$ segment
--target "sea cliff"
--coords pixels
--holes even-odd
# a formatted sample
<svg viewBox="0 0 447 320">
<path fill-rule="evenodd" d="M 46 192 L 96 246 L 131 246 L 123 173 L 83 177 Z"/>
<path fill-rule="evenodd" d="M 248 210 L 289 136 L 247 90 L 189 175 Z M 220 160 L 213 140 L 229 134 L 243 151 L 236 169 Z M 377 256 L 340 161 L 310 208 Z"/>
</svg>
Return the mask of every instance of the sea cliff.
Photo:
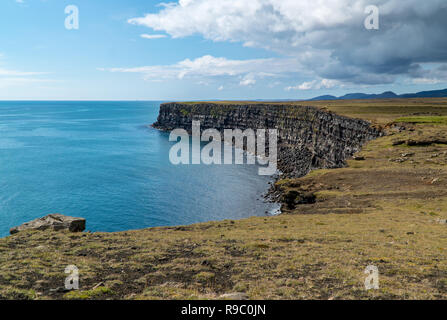
<svg viewBox="0 0 447 320">
<path fill-rule="evenodd" d="M 284 177 L 302 177 L 314 169 L 327 168 L 337 168 L 345 166 L 345 160 L 360 150 L 361 146 L 366 142 L 376 138 L 383 134 L 381 130 L 372 126 L 368 121 L 346 117 L 312 106 L 303 106 L 280 104 L 256 104 L 194 103 L 166 103 L 161 105 L 158 119 L 152 126 L 158 129 L 168 131 L 177 128 L 181 128 L 191 132 L 192 120 L 200 121 L 202 131 L 213 127 L 221 132 L 225 129 L 278 129 L 278 167 Z"/>
</svg>

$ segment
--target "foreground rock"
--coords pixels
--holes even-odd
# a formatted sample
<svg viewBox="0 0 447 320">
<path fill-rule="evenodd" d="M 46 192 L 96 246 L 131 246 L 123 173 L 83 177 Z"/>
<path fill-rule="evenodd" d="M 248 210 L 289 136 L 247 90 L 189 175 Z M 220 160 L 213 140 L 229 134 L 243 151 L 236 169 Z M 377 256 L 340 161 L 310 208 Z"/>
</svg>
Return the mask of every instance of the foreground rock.
<svg viewBox="0 0 447 320">
<path fill-rule="evenodd" d="M 50 214 L 44 217 L 39 218 L 10 229 L 10 234 L 14 234 L 22 231 L 29 230 L 41 230 L 52 229 L 56 231 L 61 230 L 68 230 L 72 232 L 81 232 L 85 229 L 86 221 L 84 218 L 79 218 L 75 217 L 65 216 L 61 214 Z"/>
</svg>

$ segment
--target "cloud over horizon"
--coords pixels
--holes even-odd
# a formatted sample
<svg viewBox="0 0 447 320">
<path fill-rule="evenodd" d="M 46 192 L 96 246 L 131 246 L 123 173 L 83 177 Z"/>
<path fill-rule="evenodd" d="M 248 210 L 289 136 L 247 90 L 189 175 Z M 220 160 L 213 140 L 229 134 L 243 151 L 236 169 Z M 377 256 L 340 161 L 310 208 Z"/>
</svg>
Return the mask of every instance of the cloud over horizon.
<svg viewBox="0 0 447 320">
<path fill-rule="evenodd" d="M 142 74 L 144 79 L 153 81 L 190 78 L 200 80 L 204 78 L 223 78 L 221 77 L 235 78 L 240 86 L 247 86 L 254 85 L 258 79 L 268 78 L 281 77 L 290 72 L 290 68 L 296 65 L 296 60 L 292 59 L 280 59 L 276 58 L 262 59 L 236 60 L 228 59 L 224 57 L 215 57 L 210 55 L 206 55 L 192 60 L 186 59 L 170 65 L 157 65 L 128 68 L 97 68 L 101 71 L 128 73 L 137 73 Z"/>
</svg>

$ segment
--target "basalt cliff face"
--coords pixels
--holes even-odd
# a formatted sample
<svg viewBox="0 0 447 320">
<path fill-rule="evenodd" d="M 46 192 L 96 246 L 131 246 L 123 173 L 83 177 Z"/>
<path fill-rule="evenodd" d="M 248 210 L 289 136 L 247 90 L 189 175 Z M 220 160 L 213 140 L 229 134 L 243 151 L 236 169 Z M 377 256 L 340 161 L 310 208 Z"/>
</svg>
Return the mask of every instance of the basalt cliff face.
<svg viewBox="0 0 447 320">
<path fill-rule="evenodd" d="M 226 129 L 278 129 L 278 168 L 282 173 L 284 177 L 300 177 L 305 175 L 313 169 L 322 168 L 336 168 L 345 166 L 345 160 L 358 151 L 364 143 L 383 135 L 382 131 L 373 127 L 367 121 L 345 117 L 315 107 L 280 104 L 234 104 L 212 103 L 166 103 L 161 105 L 158 118 L 153 127 L 166 131 L 181 128 L 191 132 L 192 120 L 200 121 L 201 130 L 214 128 L 222 132 Z"/>
</svg>

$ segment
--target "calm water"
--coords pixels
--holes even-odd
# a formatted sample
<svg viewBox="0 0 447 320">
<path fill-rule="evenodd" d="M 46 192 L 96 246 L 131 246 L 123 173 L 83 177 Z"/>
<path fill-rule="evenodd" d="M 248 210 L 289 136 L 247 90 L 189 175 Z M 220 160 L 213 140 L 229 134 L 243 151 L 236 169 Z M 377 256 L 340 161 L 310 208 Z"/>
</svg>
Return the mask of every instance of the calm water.
<svg viewBox="0 0 447 320">
<path fill-rule="evenodd" d="M 88 231 L 115 231 L 167 225 L 177 225 L 230 218 L 234 219 L 257 215 L 263 215 L 275 209 L 274 205 L 263 202 L 261 196 L 267 189 L 269 178 L 257 175 L 257 167 L 252 165 L 205 165 L 175 166 L 169 163 L 168 154 L 173 142 L 169 142 L 167 134 L 144 126 L 155 121 L 159 110 L 159 102 L 0 102 L 0 236 L 6 236 L 12 226 L 55 212 L 67 215 L 86 217 Z"/>
</svg>

